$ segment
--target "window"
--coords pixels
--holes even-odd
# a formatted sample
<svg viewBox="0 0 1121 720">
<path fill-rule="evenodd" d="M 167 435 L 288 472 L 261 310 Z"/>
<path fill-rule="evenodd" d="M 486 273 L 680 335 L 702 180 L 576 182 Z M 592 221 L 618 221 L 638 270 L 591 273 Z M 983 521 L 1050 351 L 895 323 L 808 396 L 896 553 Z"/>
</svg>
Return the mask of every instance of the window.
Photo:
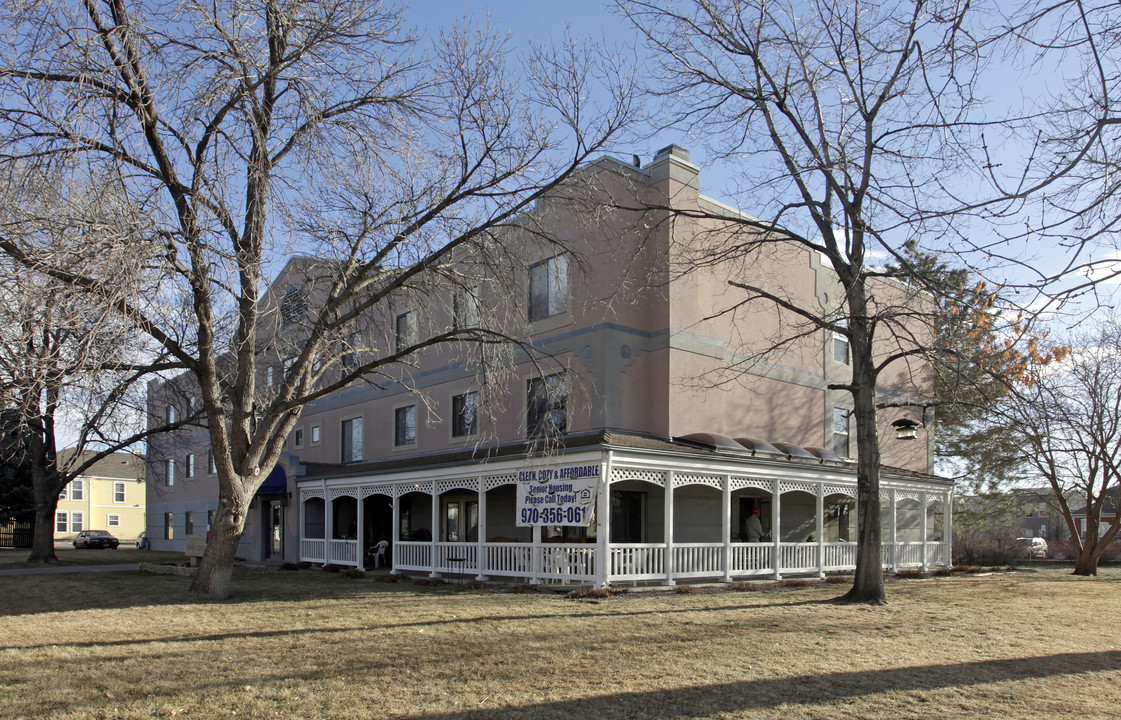
<svg viewBox="0 0 1121 720">
<path fill-rule="evenodd" d="M 360 333 L 354 333 L 350 335 L 346 348 L 349 351 L 342 355 L 341 360 L 342 370 L 346 373 L 355 371 L 360 365 L 358 351 L 362 343 L 362 338 Z"/>
<path fill-rule="evenodd" d="M 59 495 L 59 500 L 68 500 L 68 492 L 69 484 L 62 489 Z"/>
<path fill-rule="evenodd" d="M 395 345 L 395 351 L 399 353 L 403 351 L 417 342 L 417 326 L 414 312 L 406 312 L 396 316 L 395 329 L 396 336 Z"/>
<path fill-rule="evenodd" d="M 844 457 L 849 457 L 849 411 L 841 408 L 833 408 L 833 452 L 838 455 Z"/>
<path fill-rule="evenodd" d="M 833 359 L 835 363 L 846 365 L 850 364 L 849 355 L 849 341 L 847 336 L 840 332 L 833 332 Z"/>
<path fill-rule="evenodd" d="M 296 428 L 293 433 L 293 444 L 294 448 L 298 449 L 303 447 L 303 428 Z"/>
<path fill-rule="evenodd" d="M 353 418 L 342 422 L 342 462 L 354 462 L 362 459 L 363 453 L 362 441 L 363 423 L 363 418 Z M 313 426 L 313 437 L 317 428 Z"/>
<path fill-rule="evenodd" d="M 126 484 L 123 482 L 114 482 L 113 487 L 113 503 L 122 503 L 126 502 Z"/>
<path fill-rule="evenodd" d="M 120 527 L 120 515 L 115 513 L 111 513 L 107 515 L 106 523 L 107 527 Z"/>
<path fill-rule="evenodd" d="M 316 425 L 311 427 L 311 444 L 318 444 L 320 441 L 320 426 Z"/>
<path fill-rule="evenodd" d="M 83 524 L 84 520 L 82 512 L 72 512 L 70 519 L 70 532 L 81 532 L 84 528 Z"/>
<path fill-rule="evenodd" d="M 530 266 L 529 307 L 529 320 L 533 322 L 560 314 L 567 310 L 568 281 L 568 261 L 566 256 L 560 255 Z"/>
<path fill-rule="evenodd" d="M 209 533 L 213 526 L 213 519 L 214 511 L 210 509 L 207 513 L 207 532 Z"/>
<path fill-rule="evenodd" d="M 70 500 L 83 500 L 84 492 L 83 480 L 75 480 L 70 483 Z"/>
<path fill-rule="evenodd" d="M 64 511 L 56 512 L 56 523 L 55 532 L 60 533 L 64 533 L 68 532 L 68 514 Z"/>
<path fill-rule="evenodd" d="M 186 478 L 193 478 L 195 475 L 195 455 L 192 453 L 187 453 L 185 460 L 185 464 L 184 473 Z"/>
<path fill-rule="evenodd" d="M 273 365 L 268 365 L 265 370 L 265 383 L 267 388 L 271 388 L 274 386 L 275 378 L 275 371 Z"/>
<path fill-rule="evenodd" d="M 395 431 L 394 442 L 395 446 L 411 445 L 416 443 L 416 405 L 397 408 L 395 411 Z"/>
<path fill-rule="evenodd" d="M 173 526 L 173 513 L 164 513 L 164 540 L 170 540 L 174 539 Z"/>
<path fill-rule="evenodd" d="M 479 304 L 477 287 L 458 291 L 453 298 L 453 329 L 458 330 L 470 329 L 478 326 L 479 320 Z"/>
<path fill-rule="evenodd" d="M 302 321 L 307 311 L 307 301 L 302 291 L 298 288 L 292 287 L 286 291 L 281 301 L 280 308 L 280 312 L 283 326 L 291 325 Z"/>
<path fill-rule="evenodd" d="M 215 456 L 212 449 L 208 449 L 207 456 L 208 474 L 213 475 L 217 473 Z"/>
<path fill-rule="evenodd" d="M 194 534 L 193 513 L 189 511 L 185 513 L 185 528 L 184 533 L 186 536 L 190 536 Z"/>
<path fill-rule="evenodd" d="M 169 458 L 165 460 L 165 487 L 171 487 L 174 485 L 175 477 L 175 462 L 174 458 Z"/>
<path fill-rule="evenodd" d="M 177 413 L 175 407 L 172 405 L 167 405 L 165 417 L 168 424 L 175 423 L 177 419 Z"/>
<path fill-rule="evenodd" d="M 477 392 L 471 391 L 466 393 L 453 396 L 452 401 L 452 437 L 462 437 L 477 434 Z"/>
<path fill-rule="evenodd" d="M 567 429 L 567 389 L 564 376 L 560 373 L 540 378 L 529 379 L 527 398 L 527 436 L 534 437 L 563 434 Z"/>
</svg>

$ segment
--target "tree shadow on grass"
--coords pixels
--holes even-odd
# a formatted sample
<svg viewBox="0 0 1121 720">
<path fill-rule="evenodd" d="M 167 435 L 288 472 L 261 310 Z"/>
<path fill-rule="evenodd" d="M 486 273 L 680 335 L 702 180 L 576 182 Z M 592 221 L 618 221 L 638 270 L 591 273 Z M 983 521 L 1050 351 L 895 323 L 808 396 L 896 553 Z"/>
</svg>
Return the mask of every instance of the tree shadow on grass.
<svg viewBox="0 0 1121 720">
<path fill-rule="evenodd" d="M 1121 651 L 1102 651 L 1021 658 L 806 675 L 787 678 L 773 678 L 651 691 L 627 692 L 503 708 L 489 708 L 448 713 L 409 715 L 409 720 L 535 719 L 593 717 L 599 720 L 642 717 L 646 720 L 672 720 L 710 717 L 725 713 L 740 713 L 770 709 L 783 705 L 820 706 L 848 701 L 880 693 L 933 691 L 956 687 L 970 687 L 1012 681 L 1034 680 L 1051 677 L 1121 670 Z M 931 716 L 939 716 L 938 707 L 931 707 Z"/>
</svg>

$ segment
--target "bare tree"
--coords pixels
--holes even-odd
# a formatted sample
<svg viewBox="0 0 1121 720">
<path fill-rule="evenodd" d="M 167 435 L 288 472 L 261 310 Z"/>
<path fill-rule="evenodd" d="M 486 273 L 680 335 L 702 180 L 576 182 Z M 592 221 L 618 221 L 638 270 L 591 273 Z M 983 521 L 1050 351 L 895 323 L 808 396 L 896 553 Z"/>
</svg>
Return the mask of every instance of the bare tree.
<svg viewBox="0 0 1121 720">
<path fill-rule="evenodd" d="M 6 462 L 22 456 L 30 468 L 35 514 L 31 562 L 56 562 L 53 539 L 55 511 L 61 490 L 109 454 L 133 446 L 149 434 L 141 381 L 150 373 L 168 369 L 159 352 L 144 349 L 133 329 L 113 313 L 107 298 L 95 297 L 2 255 L 0 259 L 0 389 L 11 408 L 8 418 L 19 441 L 7 446 L 14 456 L 1 458 Z M 148 261 L 133 240 L 143 226 L 122 198 L 75 172 L 39 173 L 27 168 L 6 176 L 0 213 L 6 237 L 56 266 L 113 287 L 118 298 L 143 293 Z M 62 442 L 73 446 L 73 453 L 60 454 Z M 163 429 L 162 421 L 151 425 L 152 432 Z"/>
<path fill-rule="evenodd" d="M 1071 351 L 1061 362 L 1032 369 L 1029 382 L 1018 387 L 995 408 L 990 422 L 1008 425 L 1019 441 L 1019 461 L 1024 467 L 1045 479 L 1054 494 L 1051 500 L 1069 529 L 1076 562 L 1074 574 L 1096 576 L 1099 559 L 1121 530 L 1117 515 L 1103 528 L 1102 509 L 1121 498 L 1121 327 L 1114 321 L 1103 324 L 1096 334 L 1083 336 L 1071 344 Z M 1078 532 L 1073 512 L 1085 509 L 1084 536 Z M 1074 507 L 1071 498 L 1078 498 Z"/>
<path fill-rule="evenodd" d="M 165 279 L 157 298 L 123 298 L 114 303 L 117 314 L 187 369 L 201 401 L 219 479 L 219 501 L 210 541 L 191 589 L 197 597 L 226 598 L 233 559 L 250 500 L 275 463 L 305 404 L 360 378 L 401 377 L 394 368 L 425 349 L 464 340 L 481 346 L 508 341 L 506 333 L 479 326 L 435 329 L 395 344 L 363 340 L 366 318 L 387 318 L 395 298 L 436 286 L 466 259 L 512 267 L 525 236 L 503 228 L 530 226 L 526 215 L 617 134 L 632 112 L 628 74 L 592 48 L 575 44 L 518 58 L 487 28 L 449 30 L 429 49 L 401 30 L 398 13 L 372 0 L 155 3 L 87 0 L 76 6 L 18 2 L 8 13 L 9 41 L 0 64 L 6 103 L 2 112 L 4 156 L 22 160 L 72 157 L 113 172 L 126 196 L 154 222 L 148 243 L 162 250 Z M 277 351 L 275 335 L 282 288 L 270 295 L 266 279 L 292 254 L 317 258 L 291 300 L 301 312 L 299 340 L 283 360 L 279 380 L 264 394 L 260 357 Z M 15 261 L 104 298 L 107 285 L 78 271 L 58 267 L 9 237 L 0 246 Z"/>
<path fill-rule="evenodd" d="M 844 598 L 858 602 L 883 603 L 879 498 L 880 442 L 877 431 L 878 388 L 890 376 L 912 379 L 915 391 L 922 391 L 922 360 L 936 321 L 904 249 L 925 231 L 953 232 L 944 209 L 955 205 L 941 184 L 968 156 L 968 129 L 976 103 L 971 93 L 980 55 L 968 3 L 918 1 L 899 3 L 817 1 L 811 4 L 746 0 L 697 0 L 671 6 L 639 0 L 620 0 L 619 6 L 645 35 L 664 72 L 658 94 L 676 104 L 680 119 L 703 138 L 711 155 L 737 163 L 745 215 L 731 217 L 694 211 L 693 215 L 736 225 L 740 231 L 702 239 L 698 262 L 721 262 L 738 257 L 746 273 L 732 284 L 742 292 L 741 307 L 771 307 L 784 318 L 786 338 L 833 332 L 847 339 L 851 353 L 851 378 L 829 385 L 852 396 L 857 438 L 859 548 L 854 586 Z M 826 306 L 802 301 L 778 279 L 751 276 L 752 259 L 785 243 L 821 257 L 838 279 L 840 295 Z"/>
</svg>

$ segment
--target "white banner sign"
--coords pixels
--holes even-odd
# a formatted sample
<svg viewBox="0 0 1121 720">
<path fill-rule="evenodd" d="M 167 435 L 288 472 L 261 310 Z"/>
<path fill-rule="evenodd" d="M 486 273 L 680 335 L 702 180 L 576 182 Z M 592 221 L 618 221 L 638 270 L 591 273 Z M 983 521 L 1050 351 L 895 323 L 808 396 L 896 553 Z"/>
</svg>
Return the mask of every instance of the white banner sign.
<svg viewBox="0 0 1121 720">
<path fill-rule="evenodd" d="M 517 497 L 517 527 L 545 526 L 589 526 L 592 520 L 600 477 L 600 464 L 594 464 L 546 467 L 518 472 Z"/>
</svg>

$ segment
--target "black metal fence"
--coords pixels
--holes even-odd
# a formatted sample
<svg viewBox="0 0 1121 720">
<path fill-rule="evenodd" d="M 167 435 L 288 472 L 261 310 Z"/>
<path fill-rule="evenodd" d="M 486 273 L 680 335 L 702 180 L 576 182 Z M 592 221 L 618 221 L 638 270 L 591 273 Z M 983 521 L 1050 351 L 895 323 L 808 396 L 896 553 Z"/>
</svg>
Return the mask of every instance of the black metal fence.
<svg viewBox="0 0 1121 720">
<path fill-rule="evenodd" d="M 31 548 L 33 539 L 33 531 L 30 523 L 11 523 L 13 524 L 0 525 L 0 548 Z"/>
</svg>

